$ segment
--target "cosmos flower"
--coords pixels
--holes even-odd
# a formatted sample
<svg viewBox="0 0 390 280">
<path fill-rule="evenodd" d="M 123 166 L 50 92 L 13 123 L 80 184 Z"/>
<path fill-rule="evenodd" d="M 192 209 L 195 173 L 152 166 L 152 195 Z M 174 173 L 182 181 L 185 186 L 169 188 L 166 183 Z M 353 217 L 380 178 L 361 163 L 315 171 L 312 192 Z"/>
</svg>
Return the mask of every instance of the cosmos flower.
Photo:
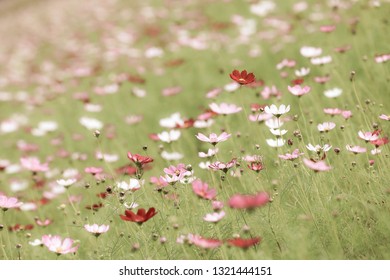
<svg viewBox="0 0 390 280">
<path fill-rule="evenodd" d="M 239 237 L 237 238 L 225 240 L 228 245 L 241 248 L 246 249 L 257 244 L 261 242 L 261 237 L 255 237 L 247 239 L 244 239 Z"/>
<path fill-rule="evenodd" d="M 367 149 L 363 147 L 357 146 L 346 145 L 346 149 L 351 152 L 355 154 L 362 153 L 364 153 L 368 150 Z"/>
<path fill-rule="evenodd" d="M 223 241 L 217 239 L 213 239 L 205 238 L 199 235 L 188 234 L 188 239 L 189 243 L 205 249 L 211 249 L 216 248 L 222 245 L 223 243 Z"/>
<path fill-rule="evenodd" d="M 332 147 L 331 145 L 327 144 L 326 144 L 322 146 L 318 145 L 314 146 L 310 143 L 306 146 L 308 150 L 318 153 L 318 154 L 322 152 L 326 152 L 330 150 Z"/>
<path fill-rule="evenodd" d="M 390 121 L 390 115 L 382 114 L 378 117 L 383 120 Z"/>
<path fill-rule="evenodd" d="M 288 90 L 294 95 L 299 97 L 304 95 L 310 92 L 311 88 L 308 86 L 301 87 L 301 85 L 294 85 L 293 87 L 289 86 L 288 85 Z"/>
<path fill-rule="evenodd" d="M 158 212 L 155 211 L 155 208 L 151 207 L 147 212 L 146 210 L 142 208 L 138 209 L 137 213 L 136 214 L 134 213 L 130 210 L 125 210 L 125 215 L 120 215 L 120 218 L 125 221 L 128 221 L 135 222 L 141 225 L 143 223 L 147 221 L 156 215 Z"/>
<path fill-rule="evenodd" d="M 282 104 L 282 105 L 279 106 L 279 109 L 276 105 L 272 104 L 271 106 L 266 106 L 264 109 L 265 113 L 274 115 L 277 119 L 278 118 L 284 114 L 290 111 L 290 105 L 287 106 Z"/>
<path fill-rule="evenodd" d="M 242 209 L 252 209 L 258 207 L 264 206 L 265 205 L 269 202 L 270 198 L 267 192 L 260 192 L 254 195 L 247 195 L 237 194 L 233 196 L 229 199 L 228 203 L 231 208 Z"/>
<path fill-rule="evenodd" d="M 242 109 L 243 108 L 236 106 L 238 105 L 233 104 L 221 103 L 222 104 L 211 103 L 209 106 L 212 111 L 216 113 L 221 115 L 225 115 L 237 113 L 241 111 Z"/>
<path fill-rule="evenodd" d="M 298 77 L 302 77 L 307 76 L 310 72 L 310 68 L 306 68 L 302 67 L 302 68 L 295 70 L 295 75 Z"/>
<path fill-rule="evenodd" d="M 208 149 L 207 153 L 201 152 L 198 153 L 198 156 L 201 158 L 211 157 L 217 154 L 218 152 L 218 148 L 214 148 L 216 149 Z"/>
<path fill-rule="evenodd" d="M 154 161 L 153 158 L 147 156 L 143 156 L 138 154 L 133 154 L 130 152 L 128 152 L 127 155 L 128 158 L 132 161 L 139 167 L 143 167 L 145 164 L 150 163 Z"/>
<path fill-rule="evenodd" d="M 181 134 L 182 133 L 178 130 L 170 130 L 169 132 L 165 131 L 164 131 L 161 133 L 157 134 L 158 138 L 162 141 L 168 143 L 170 143 L 176 141 L 180 138 Z"/>
<path fill-rule="evenodd" d="M 218 136 L 214 133 L 211 133 L 208 137 L 201 133 L 198 133 L 196 136 L 197 139 L 201 141 L 210 143 L 215 146 L 217 143 L 225 141 L 232 136 L 224 131 L 222 134 Z"/>
<path fill-rule="evenodd" d="M 332 122 L 323 122 L 325 123 L 318 124 L 317 129 L 321 132 L 327 132 L 335 128 L 336 126 L 336 124 Z"/>
<path fill-rule="evenodd" d="M 325 96 L 329 98 L 334 98 L 339 97 L 342 93 L 342 89 L 338 88 L 334 88 L 332 89 L 326 90 L 324 93 Z"/>
<path fill-rule="evenodd" d="M 192 188 L 195 194 L 202 198 L 206 199 L 207 200 L 212 200 L 216 197 L 217 193 L 216 189 L 210 189 L 207 183 L 203 183 L 200 179 L 198 179 L 192 182 Z"/>
<path fill-rule="evenodd" d="M 209 167 L 211 169 L 216 170 L 220 170 L 224 172 L 225 173 L 227 173 L 228 170 L 234 166 L 235 166 L 237 160 L 234 157 L 232 160 L 226 163 L 225 163 L 218 161 L 215 162 L 210 164 Z"/>
<path fill-rule="evenodd" d="M 310 58 L 320 56 L 322 54 L 322 50 L 323 49 L 314 47 L 308 46 L 302 46 L 300 50 L 300 54 L 305 57 Z"/>
<path fill-rule="evenodd" d="M 78 248 L 78 246 L 72 247 L 75 241 L 69 238 L 65 238 L 63 241 L 60 236 L 56 235 L 55 236 L 49 235 L 45 235 L 43 236 L 42 237 L 42 242 L 44 246 L 45 246 L 51 251 L 57 254 L 58 255 L 72 253 L 76 252 Z"/>
<path fill-rule="evenodd" d="M 378 133 L 374 132 L 367 132 L 359 131 L 358 134 L 359 137 L 367 142 L 374 141 L 378 139 L 379 137 Z"/>
<path fill-rule="evenodd" d="M 134 192 L 140 189 L 143 184 L 143 181 L 140 181 L 136 179 L 132 178 L 130 178 L 129 183 L 128 183 L 124 181 L 117 182 L 117 187 L 122 190 L 125 191 L 129 191 Z"/>
<path fill-rule="evenodd" d="M 176 152 L 172 152 L 170 153 L 166 151 L 162 151 L 161 153 L 161 157 L 166 160 L 169 161 L 173 161 L 182 159 L 184 156 L 183 154 Z"/>
<path fill-rule="evenodd" d="M 280 138 L 275 138 L 277 139 L 266 139 L 267 144 L 271 147 L 274 147 L 275 148 L 284 146 L 286 141 L 284 139 Z"/>
<path fill-rule="evenodd" d="M 278 155 L 278 157 L 285 160 L 289 160 L 292 161 L 298 158 L 300 158 L 298 157 L 302 155 L 305 153 L 301 153 L 300 154 L 299 149 L 295 149 L 291 154 L 288 153 L 284 155 Z"/>
<path fill-rule="evenodd" d="M 11 208 L 18 208 L 24 203 L 17 201 L 19 200 L 15 197 L 9 197 L 0 194 L 0 208 L 4 211 L 6 211 Z"/>
<path fill-rule="evenodd" d="M 22 157 L 20 160 L 22 167 L 29 170 L 33 172 L 45 172 L 49 170 L 48 163 L 41 163 L 38 158 L 34 157 Z"/>
<path fill-rule="evenodd" d="M 91 225 L 88 224 L 84 225 L 84 229 L 89 232 L 93 234 L 93 235 L 97 237 L 104 233 L 108 231 L 110 227 L 109 225 L 101 225 L 95 224 Z"/>
<path fill-rule="evenodd" d="M 327 64 L 331 62 L 332 62 L 332 57 L 330 56 L 325 56 L 321 57 L 314 57 L 310 59 L 312 60 L 310 60 L 313 65 L 322 65 Z"/>
<path fill-rule="evenodd" d="M 265 125 L 269 128 L 272 129 L 277 129 L 282 128 L 280 127 L 284 124 L 280 119 L 274 118 L 270 118 L 272 119 L 268 119 L 265 121 Z"/>
<path fill-rule="evenodd" d="M 225 213 L 224 211 L 220 211 L 220 212 L 209 213 L 204 216 L 203 219 L 204 221 L 216 223 L 220 221 L 221 219 L 225 217 Z"/>
<path fill-rule="evenodd" d="M 238 70 L 234 70 L 230 75 L 230 78 L 242 85 L 250 84 L 251 83 L 255 81 L 255 75 L 252 73 L 247 73 L 247 71 L 245 70 L 241 71 L 241 74 Z"/>
<path fill-rule="evenodd" d="M 327 165 L 324 161 L 320 161 L 314 162 L 312 160 L 304 158 L 303 161 L 305 165 L 306 166 L 311 169 L 315 171 L 316 172 L 324 171 L 328 171 L 332 168 L 331 167 Z"/>
</svg>

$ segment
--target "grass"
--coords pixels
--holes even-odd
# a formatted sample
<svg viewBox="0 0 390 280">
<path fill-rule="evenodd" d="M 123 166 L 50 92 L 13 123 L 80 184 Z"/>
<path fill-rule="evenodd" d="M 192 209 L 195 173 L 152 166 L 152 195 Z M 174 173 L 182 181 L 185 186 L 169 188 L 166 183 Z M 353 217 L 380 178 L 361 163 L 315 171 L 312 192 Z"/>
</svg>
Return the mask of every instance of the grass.
<svg viewBox="0 0 390 280">
<path fill-rule="evenodd" d="M 20 124 L 14 132 L 1 131 L 1 159 L 8 160 L 10 165 L 0 172 L 0 190 L 4 195 L 18 197 L 21 202 L 34 202 L 38 209 L 31 211 L 8 210 L 0 212 L 0 244 L 0 259 L 309 259 L 389 259 L 389 170 L 389 145 L 381 146 L 381 154 L 373 155 L 369 151 L 375 147 L 358 137 L 358 131 L 382 130 L 380 137 L 388 136 L 389 122 L 378 118 L 390 111 L 388 89 L 390 76 L 389 63 L 375 63 L 375 55 L 390 53 L 385 35 L 390 33 L 387 17 L 389 3 L 384 0 L 378 8 L 366 2 L 344 1 L 347 6 L 336 9 L 325 3 L 307 0 L 307 9 L 302 12 L 292 12 L 293 1 L 284 1 L 263 17 L 250 12 L 250 1 L 163 1 L 108 1 L 102 1 L 98 8 L 93 1 L 55 1 L 46 1 L 44 6 L 24 3 L 24 7 L 7 11 L 8 17 L 1 19 L 1 37 L 6 39 L 0 48 L 1 121 L 12 119 Z M 152 176 L 164 175 L 163 169 L 179 163 L 192 166 L 195 176 L 218 190 L 217 199 L 225 203 L 226 216 L 216 224 L 203 221 L 204 214 L 213 212 L 210 201 L 201 199 L 195 195 L 190 184 L 178 184 L 159 193 L 149 181 Z M 125 211 L 116 183 L 129 180 L 129 176 L 114 173 L 117 168 L 131 163 L 126 152 L 147 155 L 155 159 L 143 176 L 145 183 L 139 191 L 124 195 L 124 202 L 136 202 L 143 208 L 155 207 L 159 214 L 141 225 L 121 220 L 119 216 Z M 148 135 L 168 130 L 159 126 L 159 120 L 177 112 L 184 118 L 195 118 L 214 101 L 232 103 L 244 108 L 240 113 L 215 117 L 215 124 L 209 128 L 182 128 L 180 140 L 169 144 L 150 139 Z M 266 125 L 248 121 L 251 103 L 290 105 L 289 120 L 282 126 L 289 131 L 283 138 L 292 140 L 293 144 L 277 148 L 268 147 L 266 139 L 274 138 Z M 198 153 L 212 147 L 196 139 L 196 133 L 219 133 L 224 130 L 232 134 L 231 138 L 217 145 L 219 149 L 216 159 L 225 162 L 237 157 L 241 165 L 233 168 L 243 176 L 221 178 L 222 172 L 200 169 Z M 204 97 L 212 88 L 222 88 L 231 81 L 228 75 L 235 69 L 247 69 L 265 82 L 265 87 L 274 85 L 282 92 L 281 99 L 263 99 L 260 94 L 262 88 L 243 87 L 232 93 L 225 90 L 213 101 Z M 223 245 L 212 250 L 175 242 L 178 237 L 190 233 L 221 240 L 237 237 L 248 238 L 258 236 L 262 239 L 258 245 L 245 249 Z M 57 255 L 41 246 L 31 246 L 29 242 L 46 234 L 58 235 L 75 239 L 80 246 L 76 254 Z M 229 209 L 227 202 L 234 194 L 254 194 L 260 191 L 266 191 L 273 200 L 266 205 L 252 210 Z M 316 173 L 303 164 L 302 159 L 316 156 L 305 147 L 308 143 L 333 145 L 324 161 L 333 168 L 329 171 Z M 38 202 L 70 168 L 78 171 L 77 182 L 43 206 Z M 299 98 L 289 93 L 287 87 L 295 77 L 293 70 L 307 66 L 311 70 L 304 83 L 312 88 L 309 94 Z M 51 170 L 34 175 L 24 168 L 13 170 L 23 156 L 36 156 L 43 162 L 48 161 Z M 321 47 L 324 55 L 331 55 L 333 62 L 320 66 L 311 64 L 309 59 L 300 55 L 301 46 Z M 99 139 L 79 123 L 79 119 L 85 116 L 95 118 L 104 123 Z M 246 155 L 261 155 L 265 169 L 257 173 L 247 168 L 247 163 L 240 158 Z M 30 132 L 42 121 L 55 121 L 59 128 L 40 137 Z M 102 112 L 87 112 L 84 104 L 73 97 L 80 92 L 88 93 L 90 103 L 102 105 Z M 110 224 L 109 231 L 96 238 L 84 229 L 84 224 Z M 352 118 L 325 115 L 323 108 L 337 108 L 352 111 Z M 277 155 L 292 152 L 296 147 L 305 155 L 293 162 L 280 160 Z M 121 72 L 145 79 L 145 83 L 116 82 Z M 102 180 L 84 172 L 88 166 L 103 167 L 106 178 Z M 120 156 L 117 162 L 106 162 L 96 159 L 95 152 L 99 151 Z M 115 84 L 120 87 L 114 94 L 98 95 L 95 88 Z M 184 154 L 182 160 L 166 161 L 160 155 L 162 150 Z M 249 36 L 240 35 L 243 26 L 248 19 L 253 20 L 256 30 Z M 327 133 L 320 133 L 316 125 L 326 121 L 333 121 L 337 127 Z M 343 89 L 342 95 L 334 99 L 326 98 L 322 92 L 335 87 Z M 346 150 L 345 145 L 357 145 L 368 148 L 366 153 L 356 155 Z M 150 47 L 157 47 L 164 51 L 161 57 L 146 58 L 144 54 Z M 296 67 L 279 70 L 275 66 L 284 59 L 296 60 Z M 166 97 L 161 94 L 163 89 L 177 86 L 183 89 L 178 95 Z M 25 152 L 16 146 L 20 140 L 37 146 L 37 151 Z M 130 126 L 125 120 L 128 115 L 143 115 L 142 122 Z M 33 222 L 35 217 L 52 219 L 53 223 L 46 227 L 40 227 Z M 9 231 L 8 226 L 34 224 L 34 228 L 30 230 Z M 185 44 L 187 37 L 199 39 L 200 50 Z M 77 76 L 74 71 L 79 67 L 88 67 L 92 72 L 85 76 Z M 320 26 L 334 24 L 337 28 L 331 33 L 318 32 Z M 14 193 L 10 186 L 16 182 L 27 184 L 26 189 Z M 105 191 L 110 186 L 115 192 L 103 200 L 96 195 Z M 314 77 L 328 75 L 331 79 L 325 84 L 315 83 Z M 135 88 L 145 89 L 147 95 L 141 99 L 133 94 Z M 95 211 L 84 208 L 100 202 L 105 206 Z M 69 204 L 68 197 L 82 195 L 82 201 Z M 345 53 L 334 52 L 334 47 L 351 46 Z M 257 48 L 261 54 L 252 57 L 248 54 Z M 68 156 L 60 157 L 60 151 L 68 151 Z M 287 72 L 288 78 L 282 78 L 280 72 Z M 293 136 L 298 129 L 302 137 Z M 337 155 L 333 148 L 341 148 Z M 351 81 L 351 70 L 356 73 Z M 242 228 L 249 225 L 249 232 Z"/>
</svg>

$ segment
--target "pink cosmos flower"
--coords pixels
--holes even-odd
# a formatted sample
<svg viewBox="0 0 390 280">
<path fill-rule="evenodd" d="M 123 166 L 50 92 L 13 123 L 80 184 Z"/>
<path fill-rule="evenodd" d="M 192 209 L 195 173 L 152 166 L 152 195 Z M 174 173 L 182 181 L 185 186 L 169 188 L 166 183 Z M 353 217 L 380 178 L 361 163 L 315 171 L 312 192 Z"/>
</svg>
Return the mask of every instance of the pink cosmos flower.
<svg viewBox="0 0 390 280">
<path fill-rule="evenodd" d="M 215 170 L 220 170 L 224 172 L 225 173 L 236 164 L 237 160 L 235 158 L 230 161 L 226 163 L 225 163 L 218 161 L 215 162 L 209 165 L 209 168 Z"/>
<path fill-rule="evenodd" d="M 190 243 L 202 248 L 209 249 L 217 248 L 223 244 L 223 241 L 216 239 L 211 239 L 205 238 L 199 235 L 188 234 L 188 240 Z"/>
<path fill-rule="evenodd" d="M 303 161 L 306 166 L 311 169 L 315 171 L 316 172 L 324 171 L 328 171 L 332 168 L 331 167 L 327 165 L 324 161 L 320 161 L 314 162 L 312 160 L 304 158 Z"/>
<path fill-rule="evenodd" d="M 225 212 L 223 211 L 219 211 L 221 212 L 217 212 L 206 214 L 203 218 L 204 221 L 211 222 L 215 223 L 220 221 L 221 219 L 225 217 Z"/>
<path fill-rule="evenodd" d="M 156 190 L 160 190 L 166 186 L 168 186 L 168 184 L 166 180 L 165 181 L 164 177 L 160 176 L 159 178 L 157 177 L 152 177 L 150 178 L 150 182 L 156 186 Z"/>
<path fill-rule="evenodd" d="M 352 117 L 352 112 L 348 110 L 344 110 L 341 112 L 341 116 L 345 119 L 350 119 L 348 118 Z"/>
<path fill-rule="evenodd" d="M 378 139 L 379 137 L 378 133 L 374 132 L 367 132 L 359 131 L 358 134 L 359 137 L 367 142 L 374 141 Z"/>
<path fill-rule="evenodd" d="M 299 149 L 295 149 L 291 154 L 288 153 L 284 155 L 278 155 L 278 157 L 285 160 L 289 160 L 292 161 L 298 158 L 300 158 L 298 157 L 302 155 L 305 153 L 301 153 L 300 154 Z"/>
<path fill-rule="evenodd" d="M 94 175 L 99 174 L 103 172 L 103 168 L 99 167 L 87 167 L 83 170 L 87 173 Z"/>
<path fill-rule="evenodd" d="M 375 55 L 375 59 L 374 57 L 376 63 L 382 63 L 386 62 L 390 60 L 390 53 L 388 54 Z"/>
<path fill-rule="evenodd" d="M 229 199 L 228 203 L 231 208 L 242 209 L 252 209 L 256 207 L 260 207 L 265 205 L 269 202 L 270 198 L 267 192 L 261 192 L 255 195 L 245 195 L 237 194 L 233 196 Z"/>
<path fill-rule="evenodd" d="M 311 88 L 308 86 L 301 87 L 301 85 L 294 85 L 293 87 L 289 86 L 288 85 L 288 90 L 294 95 L 299 97 L 304 95 L 310 92 Z"/>
<path fill-rule="evenodd" d="M 52 222 L 53 221 L 49 219 L 41 220 L 37 218 L 35 218 L 35 221 L 37 225 L 44 227 L 50 225 Z"/>
<path fill-rule="evenodd" d="M 332 122 L 325 122 L 321 124 L 318 124 L 317 129 L 321 132 L 327 132 L 335 128 L 336 126 L 336 124 Z"/>
<path fill-rule="evenodd" d="M 28 158 L 24 157 L 20 159 L 20 160 L 22 167 L 29 170 L 33 172 L 45 172 L 49 170 L 48 163 L 40 163 L 39 159 L 35 157 L 30 157 Z"/>
<path fill-rule="evenodd" d="M 164 168 L 165 175 L 164 178 L 165 181 L 170 184 L 174 184 L 179 181 L 183 180 L 184 178 L 192 175 L 192 172 L 187 170 L 185 164 L 181 163 L 176 166 L 174 166 L 172 165 L 167 168 Z"/>
<path fill-rule="evenodd" d="M 382 114 L 378 117 L 383 120 L 390 121 L 390 115 L 389 115 Z"/>
<path fill-rule="evenodd" d="M 50 235 L 45 235 L 43 236 L 42 237 L 42 242 L 49 250 L 50 251 L 54 252 L 58 255 L 72 253 L 76 252 L 78 248 L 78 246 L 74 247 L 72 247 L 74 242 L 75 241 L 69 238 L 64 238 L 63 242 L 61 237 L 57 235 L 54 236 Z"/>
<path fill-rule="evenodd" d="M 364 153 L 368 150 L 367 149 L 363 147 L 357 146 L 346 145 L 346 149 L 349 151 L 355 153 L 353 154 Z"/>
<path fill-rule="evenodd" d="M 24 203 L 17 201 L 19 200 L 15 197 L 8 197 L 4 195 L 0 195 L 0 208 L 4 211 L 6 211 L 11 208 L 18 208 Z"/>
<path fill-rule="evenodd" d="M 103 225 L 105 224 L 98 226 L 100 225 L 95 224 L 91 225 L 87 224 L 85 225 L 84 226 L 85 230 L 86 230 L 91 233 L 97 237 L 103 233 L 107 232 L 108 231 L 110 226 L 108 225 Z"/>
<path fill-rule="evenodd" d="M 274 85 L 270 87 L 267 86 L 265 87 L 264 88 L 261 92 L 261 96 L 265 99 L 269 99 L 271 97 L 277 97 L 275 98 L 280 99 L 281 97 L 281 93 Z"/>
<path fill-rule="evenodd" d="M 214 133 L 211 133 L 209 137 L 208 137 L 201 133 L 196 134 L 196 138 L 200 140 L 201 141 L 210 143 L 215 146 L 217 143 L 225 141 L 232 135 L 225 132 L 222 133 L 222 134 L 218 136 Z"/>
<path fill-rule="evenodd" d="M 265 113 L 261 113 L 259 114 L 250 114 L 248 117 L 249 120 L 253 122 L 261 122 L 266 121 L 272 118 L 273 116 L 273 115 Z"/>
<path fill-rule="evenodd" d="M 212 207 L 214 211 L 218 211 L 221 210 L 224 206 L 223 202 L 214 200 L 212 202 Z"/>
<path fill-rule="evenodd" d="M 340 115 L 342 112 L 342 110 L 338 108 L 325 108 L 323 109 L 324 113 L 334 116 L 332 115 Z"/>
<path fill-rule="evenodd" d="M 221 115 L 225 115 L 237 113 L 241 111 L 242 109 L 243 108 L 236 106 L 238 105 L 233 104 L 221 103 L 222 104 L 211 103 L 209 106 L 212 111 L 216 113 Z"/>
<path fill-rule="evenodd" d="M 334 25 L 322 25 L 324 26 L 320 26 L 320 31 L 325 33 L 329 33 L 334 31 L 336 28 L 336 26 Z"/>
<path fill-rule="evenodd" d="M 200 179 L 198 179 L 192 182 L 192 188 L 195 194 L 202 198 L 209 200 L 213 200 L 216 197 L 217 193 L 216 189 L 209 189 L 209 187 L 207 183 L 203 183 Z"/>
</svg>

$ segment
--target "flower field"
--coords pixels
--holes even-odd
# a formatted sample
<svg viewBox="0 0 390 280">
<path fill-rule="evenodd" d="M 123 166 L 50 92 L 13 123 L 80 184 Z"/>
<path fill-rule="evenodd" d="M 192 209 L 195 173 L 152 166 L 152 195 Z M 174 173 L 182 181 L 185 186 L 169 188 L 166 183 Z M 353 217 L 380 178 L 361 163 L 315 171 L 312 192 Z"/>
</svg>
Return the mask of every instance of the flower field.
<svg viewBox="0 0 390 280">
<path fill-rule="evenodd" d="M 94 1 L 57 0 L 0 1 L 0 224 L 0 259 L 5 260 L 109 260 L 130 259 L 145 260 L 332 259 L 390 259 L 390 151 L 389 147 L 390 93 L 389 1 L 330 0 L 326 1 L 145 0 L 141 1 L 108 0 Z"/>
</svg>

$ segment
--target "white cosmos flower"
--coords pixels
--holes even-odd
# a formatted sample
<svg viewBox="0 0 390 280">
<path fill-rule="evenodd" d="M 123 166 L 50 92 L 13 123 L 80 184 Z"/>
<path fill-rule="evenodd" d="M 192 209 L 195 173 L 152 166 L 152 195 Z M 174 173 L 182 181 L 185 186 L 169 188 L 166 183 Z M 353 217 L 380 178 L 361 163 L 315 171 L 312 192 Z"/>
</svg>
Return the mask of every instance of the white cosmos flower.
<svg viewBox="0 0 390 280">
<path fill-rule="evenodd" d="M 161 154 L 162 158 L 164 158 L 164 159 L 169 161 L 178 160 L 182 159 L 184 157 L 183 154 L 176 152 L 168 153 L 170 152 L 164 151 Z"/>
<path fill-rule="evenodd" d="M 327 132 L 335 128 L 336 126 L 336 124 L 332 122 L 325 122 L 321 124 L 320 125 L 319 123 L 317 127 L 320 132 Z"/>
<path fill-rule="evenodd" d="M 204 128 L 211 127 L 213 125 L 215 121 L 213 119 L 210 119 L 206 120 L 196 120 L 194 123 L 194 127 L 199 128 Z"/>
<path fill-rule="evenodd" d="M 32 241 L 29 241 L 29 243 L 30 245 L 36 247 L 34 246 L 39 246 L 43 245 L 43 243 L 41 239 L 36 239 Z"/>
<path fill-rule="evenodd" d="M 300 52 L 302 56 L 310 58 L 315 57 L 316 57 L 322 54 L 322 50 L 323 49 L 314 47 L 308 46 L 303 46 L 302 48 L 301 46 Z"/>
<path fill-rule="evenodd" d="M 83 125 L 85 127 L 90 130 L 99 130 L 103 127 L 103 123 L 100 121 L 96 119 L 88 117 L 81 117 L 79 121 L 80 121 L 81 125 Z"/>
<path fill-rule="evenodd" d="M 331 62 L 332 62 L 332 57 L 330 56 L 324 56 L 322 57 L 315 57 L 311 58 L 311 63 L 314 65 L 320 65 L 327 64 Z"/>
<path fill-rule="evenodd" d="M 273 135 L 278 136 L 282 136 L 288 132 L 288 130 L 272 129 L 270 129 L 270 131 Z"/>
<path fill-rule="evenodd" d="M 157 135 L 161 141 L 168 143 L 174 142 L 175 141 L 179 139 L 181 135 L 181 132 L 178 130 L 172 130 L 168 132 L 167 131 L 163 131 L 162 133 L 157 134 Z"/>
<path fill-rule="evenodd" d="M 264 110 L 266 114 L 271 114 L 278 118 L 279 117 L 284 114 L 290 111 L 290 105 L 287 106 L 283 104 L 279 106 L 279 109 L 276 105 L 272 104 L 271 106 L 266 106 Z"/>
<path fill-rule="evenodd" d="M 170 116 L 171 117 L 161 119 L 159 122 L 160 126 L 168 128 L 174 128 L 178 125 L 180 125 L 180 126 L 184 125 L 184 121 L 181 117 L 180 113 L 175 113 Z"/>
<path fill-rule="evenodd" d="M 199 163 L 199 167 L 202 169 L 210 169 L 209 166 L 211 163 L 212 162 L 208 161 L 206 162 L 201 162 Z"/>
<path fill-rule="evenodd" d="M 314 152 L 319 153 L 322 151 L 326 152 L 330 150 L 333 147 L 330 145 L 326 144 L 323 146 L 318 145 L 314 146 L 313 145 L 309 143 L 306 147 L 307 147 L 307 149 Z"/>
<path fill-rule="evenodd" d="M 228 92 L 233 92 L 237 90 L 239 87 L 240 89 L 240 84 L 237 83 L 237 82 L 234 82 L 227 84 L 224 86 L 224 90 Z"/>
<path fill-rule="evenodd" d="M 309 74 L 310 72 L 310 68 L 306 68 L 302 67 L 302 68 L 295 70 L 295 75 L 298 77 L 303 77 Z"/>
<path fill-rule="evenodd" d="M 136 180 L 138 179 L 131 178 L 128 183 L 124 181 L 117 182 L 117 187 L 125 191 L 135 191 L 140 189 L 144 182 L 142 179 L 142 181 Z"/>
<path fill-rule="evenodd" d="M 218 153 L 218 148 L 213 149 L 209 148 L 207 153 L 201 152 L 198 153 L 198 156 L 202 158 L 211 157 Z"/>
<path fill-rule="evenodd" d="M 324 93 L 325 96 L 329 98 L 335 98 L 341 95 L 342 93 L 342 89 L 338 88 L 334 88 L 332 89 L 326 90 Z"/>
<path fill-rule="evenodd" d="M 89 112 L 101 112 L 102 110 L 102 106 L 100 104 L 96 104 L 88 103 L 84 105 L 84 109 Z"/>
<path fill-rule="evenodd" d="M 267 144 L 271 147 L 280 147 L 284 145 L 286 141 L 285 140 L 281 138 L 276 138 L 278 139 L 266 139 Z"/>
<path fill-rule="evenodd" d="M 279 129 L 283 124 L 283 122 L 278 119 L 274 118 L 270 119 L 269 119 L 265 121 L 266 126 L 270 128 L 271 129 Z"/>
<path fill-rule="evenodd" d="M 64 187 L 68 187 L 75 183 L 77 180 L 73 178 L 68 178 L 70 179 L 60 179 L 56 181 L 57 183 L 58 184 Z"/>
</svg>

